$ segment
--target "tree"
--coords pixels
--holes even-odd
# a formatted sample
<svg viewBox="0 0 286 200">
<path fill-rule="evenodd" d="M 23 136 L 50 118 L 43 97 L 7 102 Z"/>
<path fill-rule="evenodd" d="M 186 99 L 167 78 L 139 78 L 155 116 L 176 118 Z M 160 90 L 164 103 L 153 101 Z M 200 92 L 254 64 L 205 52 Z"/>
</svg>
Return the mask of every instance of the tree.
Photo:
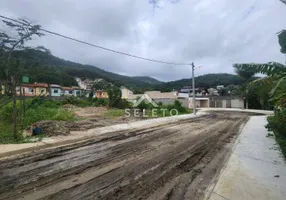
<svg viewBox="0 0 286 200">
<path fill-rule="evenodd" d="M 13 98 L 13 134 L 16 139 L 17 137 L 17 118 L 16 95 L 16 87 L 20 78 L 21 80 L 23 65 L 25 64 L 23 60 L 21 60 L 12 54 L 16 50 L 22 50 L 26 48 L 25 43 L 30 40 L 32 40 L 32 36 L 36 35 L 37 36 L 43 36 L 43 33 L 40 32 L 41 28 L 40 25 L 35 25 L 23 19 L 20 19 L 16 21 L 11 21 L 1 20 L 7 27 L 10 31 L 8 35 L 5 31 L 0 33 L 0 48 L 2 59 L 7 62 L 1 63 L 2 67 L 1 74 L 2 75 L 0 78 L 4 79 L 5 85 L 5 92 L 7 93 L 9 89 L 12 94 Z M 22 91 L 20 86 L 20 88 L 20 94 Z"/>
<path fill-rule="evenodd" d="M 280 1 L 286 5 L 286 0 L 280 0 Z"/>
<path fill-rule="evenodd" d="M 259 85 L 259 90 L 264 91 L 268 88 L 273 88 L 269 93 L 271 100 L 278 106 L 284 106 L 285 101 L 286 97 L 286 65 L 280 63 L 274 62 L 267 62 L 269 63 L 261 64 L 252 63 L 248 64 L 234 64 L 234 66 L 238 74 L 239 74 L 243 77 L 248 77 L 252 76 L 257 73 L 261 73 L 267 75 L 267 77 L 257 80 L 251 83 L 254 84 Z M 286 54 L 286 30 L 283 30 L 278 33 L 278 41 L 281 48 L 281 53 Z M 286 5 L 286 0 L 280 0 L 280 1 Z M 266 92 L 262 92 L 263 94 Z M 264 97 L 265 99 L 265 94 Z"/>
<path fill-rule="evenodd" d="M 108 102 L 109 107 L 119 107 L 121 102 L 121 94 L 122 96 L 121 92 L 120 88 L 119 88 L 115 86 L 111 86 L 111 87 L 107 89 L 108 96 L 109 100 L 109 104 Z"/>
<path fill-rule="evenodd" d="M 228 94 L 228 92 L 226 88 L 222 88 L 218 90 L 219 95 L 222 96 L 227 96 Z"/>
<path fill-rule="evenodd" d="M 282 31 L 278 33 L 279 43 L 281 47 L 281 53 L 286 54 L 286 30 L 282 30 Z"/>
<path fill-rule="evenodd" d="M 92 89 L 97 90 L 106 90 L 112 86 L 112 84 L 107 81 L 103 79 L 102 80 L 96 81 L 94 83 L 92 87 Z"/>
</svg>

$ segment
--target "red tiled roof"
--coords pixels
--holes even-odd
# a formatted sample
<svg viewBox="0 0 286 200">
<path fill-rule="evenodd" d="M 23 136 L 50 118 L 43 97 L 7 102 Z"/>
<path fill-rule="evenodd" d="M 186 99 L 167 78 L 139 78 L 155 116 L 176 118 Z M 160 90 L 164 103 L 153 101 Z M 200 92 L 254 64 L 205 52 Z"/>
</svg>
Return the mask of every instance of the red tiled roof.
<svg viewBox="0 0 286 200">
<path fill-rule="evenodd" d="M 31 87 L 36 88 L 37 87 L 48 88 L 48 84 L 42 83 L 38 83 L 36 84 L 21 84 L 22 87 Z"/>
</svg>

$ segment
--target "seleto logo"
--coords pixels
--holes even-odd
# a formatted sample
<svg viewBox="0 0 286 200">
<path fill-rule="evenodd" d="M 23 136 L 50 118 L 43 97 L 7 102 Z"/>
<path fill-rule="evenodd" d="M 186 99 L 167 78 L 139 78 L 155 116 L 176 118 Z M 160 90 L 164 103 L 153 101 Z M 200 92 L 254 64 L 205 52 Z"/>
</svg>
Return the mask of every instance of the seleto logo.
<svg viewBox="0 0 286 200">
<path fill-rule="evenodd" d="M 133 115 L 135 117 L 142 117 L 147 118 L 149 117 L 154 118 L 158 117 L 158 114 L 160 117 L 171 116 L 177 116 L 178 114 L 178 110 L 176 109 L 171 109 L 169 112 L 167 108 L 162 108 L 147 94 L 143 94 L 139 99 L 134 101 L 133 108 L 134 109 L 125 109 L 125 117 L 129 117 Z M 145 107 L 149 107 L 150 108 L 145 108 Z"/>
</svg>

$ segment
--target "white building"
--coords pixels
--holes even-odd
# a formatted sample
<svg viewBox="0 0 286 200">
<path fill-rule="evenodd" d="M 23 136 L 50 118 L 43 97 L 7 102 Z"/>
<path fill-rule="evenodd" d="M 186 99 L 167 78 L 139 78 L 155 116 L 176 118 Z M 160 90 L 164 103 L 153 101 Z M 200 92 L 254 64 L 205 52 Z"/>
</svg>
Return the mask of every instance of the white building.
<svg viewBox="0 0 286 200">
<path fill-rule="evenodd" d="M 83 82 L 80 78 L 76 77 L 75 79 L 77 82 L 80 88 L 86 90 L 87 88 L 87 86 L 84 81 Z"/>
<path fill-rule="evenodd" d="M 119 89 L 121 89 L 122 97 L 122 99 L 127 99 L 131 96 L 133 95 L 133 91 L 132 91 L 127 88 L 123 86 Z"/>
</svg>

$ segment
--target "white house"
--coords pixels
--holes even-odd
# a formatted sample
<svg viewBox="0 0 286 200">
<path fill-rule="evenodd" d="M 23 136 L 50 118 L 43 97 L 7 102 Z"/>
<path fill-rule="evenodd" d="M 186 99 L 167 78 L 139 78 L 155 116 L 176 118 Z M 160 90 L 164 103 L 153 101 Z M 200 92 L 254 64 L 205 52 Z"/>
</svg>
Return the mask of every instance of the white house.
<svg viewBox="0 0 286 200">
<path fill-rule="evenodd" d="M 122 99 L 128 99 L 132 94 L 133 96 L 133 91 L 132 91 L 127 88 L 122 86 L 120 89 L 121 89 L 122 97 Z"/>
<path fill-rule="evenodd" d="M 81 89 L 85 89 L 86 91 L 87 87 L 84 81 L 83 82 L 80 78 L 76 77 L 75 80 L 76 80 L 78 84 Z"/>
<path fill-rule="evenodd" d="M 52 84 L 50 86 L 50 92 L 51 96 L 61 96 L 61 86 L 60 85 Z"/>
</svg>

